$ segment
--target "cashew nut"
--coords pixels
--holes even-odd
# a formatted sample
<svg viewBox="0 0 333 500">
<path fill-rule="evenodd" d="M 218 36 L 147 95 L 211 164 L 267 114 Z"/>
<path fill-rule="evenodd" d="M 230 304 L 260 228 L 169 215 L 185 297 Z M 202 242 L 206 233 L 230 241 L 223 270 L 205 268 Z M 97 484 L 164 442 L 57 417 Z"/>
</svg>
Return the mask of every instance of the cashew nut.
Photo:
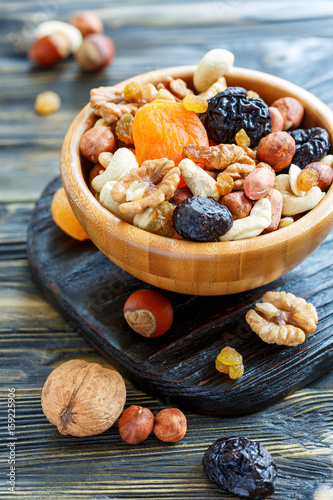
<svg viewBox="0 0 333 500">
<path fill-rule="evenodd" d="M 111 181 L 116 181 L 120 180 L 123 176 L 128 175 L 131 170 L 139 167 L 135 156 L 129 149 L 125 148 L 119 148 L 110 159 L 107 165 L 106 162 L 101 165 L 106 166 L 105 172 L 95 177 L 92 182 L 92 186 L 95 191 L 99 193 L 106 182 Z M 101 160 L 104 161 L 104 156 Z"/>
<path fill-rule="evenodd" d="M 183 159 L 178 165 L 181 171 L 181 173 L 188 187 L 194 195 L 198 195 L 206 198 L 210 197 L 217 201 L 219 200 L 221 196 L 218 187 L 217 182 L 205 171 L 197 165 L 190 159 Z"/>
<path fill-rule="evenodd" d="M 281 174 L 276 176 L 274 188 L 280 191 L 283 197 L 283 201 L 282 216 L 290 216 L 305 212 L 314 208 L 322 199 L 325 195 L 325 193 L 321 191 L 319 187 L 312 187 L 303 197 L 295 196 L 292 192 L 290 187 L 289 174 Z"/>
<path fill-rule="evenodd" d="M 333 168 L 333 155 L 327 155 L 323 157 L 320 161 L 325 163 Z"/>
<path fill-rule="evenodd" d="M 289 169 L 289 180 L 291 191 L 297 196 L 301 197 L 305 196 L 306 192 L 307 191 L 302 191 L 298 188 L 297 184 L 297 180 L 301 170 L 297 165 L 293 164 L 292 163 Z"/>
<path fill-rule="evenodd" d="M 251 211 L 249 216 L 241 219 L 234 220 L 233 225 L 229 231 L 223 236 L 219 237 L 219 241 L 229 241 L 245 239 L 257 236 L 266 228 L 271 224 L 271 203 L 267 198 L 263 198 L 257 201 Z"/>
<path fill-rule="evenodd" d="M 199 63 L 194 73 L 193 80 L 194 85 L 198 92 L 204 92 L 220 77 L 225 75 L 233 67 L 234 59 L 234 55 L 230 51 L 223 49 L 213 49 L 205 54 Z"/>
<path fill-rule="evenodd" d="M 217 81 L 212 84 L 206 91 L 199 94 L 199 97 L 206 100 L 212 97 L 218 93 L 223 91 L 227 89 L 227 83 L 225 77 L 221 76 L 223 77 L 218 78 Z"/>
<path fill-rule="evenodd" d="M 101 191 L 99 198 L 99 202 L 108 210 L 113 214 L 122 220 L 129 223 L 133 223 L 134 215 L 130 214 L 126 214 L 122 213 L 119 209 L 120 204 L 113 199 L 111 195 L 112 190 L 117 181 L 109 181 L 104 184 Z"/>
<path fill-rule="evenodd" d="M 293 223 L 294 223 L 294 219 L 291 217 L 284 217 L 286 218 L 282 218 L 279 223 L 278 229 L 281 229 L 290 225 Z"/>
</svg>

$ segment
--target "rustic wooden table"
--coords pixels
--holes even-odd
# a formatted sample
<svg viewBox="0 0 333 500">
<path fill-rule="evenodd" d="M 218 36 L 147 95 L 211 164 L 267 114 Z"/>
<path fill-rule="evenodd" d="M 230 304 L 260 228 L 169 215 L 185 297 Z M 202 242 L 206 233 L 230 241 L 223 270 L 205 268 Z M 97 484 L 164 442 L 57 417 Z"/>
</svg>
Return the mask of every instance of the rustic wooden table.
<svg viewBox="0 0 333 500">
<path fill-rule="evenodd" d="M 64 135 L 73 118 L 88 100 L 90 87 L 113 84 L 136 74 L 162 67 L 197 63 L 206 51 L 217 46 L 226 48 L 234 52 L 237 65 L 270 72 L 302 86 L 333 107 L 333 5 L 331 1 L 287 1 L 251 2 L 244 0 L 224 0 L 211 2 L 167 0 L 163 5 L 153 0 L 130 1 L 119 3 L 114 0 L 53 0 L 45 1 L 1 1 L 0 40 L 1 94 L 0 125 L 1 164 L 0 201 L 0 271 L 1 275 L 0 296 L 1 317 L 0 334 L 1 457 L 0 499 L 9 499 L 10 459 L 15 454 L 16 495 L 21 499 L 85 498 L 90 499 L 226 499 L 231 497 L 218 491 L 206 478 L 201 462 L 205 449 L 217 438 L 230 435 L 242 435 L 261 442 L 271 452 L 279 468 L 279 476 L 272 500 L 333 500 L 332 460 L 333 456 L 332 410 L 333 375 L 329 374 L 264 411 L 253 415 L 225 419 L 188 413 L 188 434 L 179 444 L 166 445 L 151 437 L 141 445 L 131 446 L 120 440 L 116 425 L 102 435 L 85 439 L 61 436 L 43 415 L 40 403 L 41 389 L 50 371 L 64 361 L 74 358 L 82 358 L 109 366 L 79 334 L 45 300 L 32 280 L 26 254 L 26 229 L 35 203 L 47 183 L 59 173 L 59 154 Z M 104 20 L 107 34 L 113 38 L 117 51 L 114 63 L 103 72 L 93 75 L 82 74 L 71 58 L 54 69 L 44 70 L 34 68 L 24 55 L 13 47 L 22 44 L 37 23 L 50 18 L 68 20 L 73 11 L 94 8 Z M 35 96 L 46 89 L 56 90 L 62 98 L 62 107 L 56 114 L 45 117 L 36 116 L 33 107 Z M 155 413 L 166 406 L 127 383 L 128 403 L 147 406 Z M 7 397 L 9 388 L 15 388 L 16 400 L 15 436 L 11 438 L 7 426 Z M 332 271 L 332 234 L 326 242 L 328 259 L 322 266 Z M 329 303 L 332 297 L 332 275 L 328 273 L 323 287 Z M 9 442 L 15 443 L 11 454 Z M 332 315 L 326 321 L 332 326 Z"/>
</svg>

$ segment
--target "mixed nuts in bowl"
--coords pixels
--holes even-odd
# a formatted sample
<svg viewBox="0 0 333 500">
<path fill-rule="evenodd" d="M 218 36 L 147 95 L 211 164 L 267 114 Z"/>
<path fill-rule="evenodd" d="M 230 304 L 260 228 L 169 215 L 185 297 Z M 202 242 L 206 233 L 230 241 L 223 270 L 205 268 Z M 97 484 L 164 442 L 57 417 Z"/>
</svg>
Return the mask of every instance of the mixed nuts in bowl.
<svg viewBox="0 0 333 500">
<path fill-rule="evenodd" d="M 66 136 L 62 151 L 61 168 L 64 187 L 72 207 L 81 225 L 98 248 L 116 264 L 138 278 L 158 287 L 188 294 L 211 295 L 235 293 L 254 288 L 274 280 L 292 269 L 308 256 L 326 237 L 333 225 L 332 202 L 330 143 L 333 139 L 333 112 L 314 96 L 297 86 L 273 76 L 242 68 L 231 68 L 224 76 L 227 88 L 221 90 L 222 78 L 215 84 L 217 93 L 207 99 L 193 86 L 193 75 L 197 75 L 198 67 L 186 66 L 155 71 L 135 77 L 118 85 L 93 90 L 91 101 L 75 119 Z M 156 128 L 152 130 L 152 115 Z"/>
</svg>

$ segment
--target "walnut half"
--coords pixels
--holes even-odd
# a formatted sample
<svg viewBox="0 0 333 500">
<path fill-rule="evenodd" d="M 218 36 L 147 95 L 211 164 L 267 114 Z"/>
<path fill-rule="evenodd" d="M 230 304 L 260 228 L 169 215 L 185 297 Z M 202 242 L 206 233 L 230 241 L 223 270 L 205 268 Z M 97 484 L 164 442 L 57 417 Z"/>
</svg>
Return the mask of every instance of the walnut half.
<svg viewBox="0 0 333 500">
<path fill-rule="evenodd" d="M 287 293 L 283 292 L 266 292 L 262 298 L 262 303 L 257 303 L 255 308 L 260 314 L 253 310 L 249 310 L 246 315 L 246 321 L 254 332 L 266 343 L 274 343 L 278 345 L 296 346 L 304 342 L 305 338 L 305 334 L 310 333 L 315 331 L 318 321 L 318 316 L 315 307 L 310 303 L 308 303 L 302 298 L 297 297 L 291 293 Z"/>
<path fill-rule="evenodd" d="M 132 169 L 129 174 L 125 176 L 115 184 L 112 190 L 112 198 L 120 204 L 119 208 L 122 213 L 127 214 L 136 214 L 143 213 L 147 207 L 155 208 L 162 203 L 172 198 L 176 190 L 180 180 L 180 169 L 174 165 L 174 162 L 165 158 L 153 160 L 147 160 L 137 169 Z"/>
</svg>

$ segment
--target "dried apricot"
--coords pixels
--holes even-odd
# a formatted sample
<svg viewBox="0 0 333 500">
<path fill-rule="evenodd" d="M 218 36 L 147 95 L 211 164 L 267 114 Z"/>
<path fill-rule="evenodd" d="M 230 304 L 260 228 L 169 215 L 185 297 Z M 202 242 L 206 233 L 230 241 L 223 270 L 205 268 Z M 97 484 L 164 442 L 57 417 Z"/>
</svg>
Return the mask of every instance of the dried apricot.
<svg viewBox="0 0 333 500">
<path fill-rule="evenodd" d="M 160 100 L 156 100 L 143 106 L 136 114 L 133 121 L 132 132 L 138 163 L 140 164 L 149 159 L 156 159 L 165 157 L 173 161 L 177 165 L 183 158 L 183 148 L 189 144 L 194 144 L 207 147 L 209 146 L 206 130 L 197 115 L 192 111 L 187 111 L 181 103 Z"/>
<path fill-rule="evenodd" d="M 90 238 L 88 236 L 80 225 L 68 201 L 64 188 L 63 187 L 55 192 L 51 205 L 51 211 L 52 217 L 56 225 L 61 229 L 67 234 L 73 238 L 82 241 Z"/>
</svg>

